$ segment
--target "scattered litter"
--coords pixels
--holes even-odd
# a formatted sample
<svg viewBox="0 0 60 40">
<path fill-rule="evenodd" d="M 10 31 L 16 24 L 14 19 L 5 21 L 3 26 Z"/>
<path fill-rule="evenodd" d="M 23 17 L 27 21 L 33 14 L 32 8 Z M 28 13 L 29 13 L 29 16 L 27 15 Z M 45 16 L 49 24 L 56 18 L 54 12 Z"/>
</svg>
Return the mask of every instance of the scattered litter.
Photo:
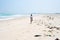
<svg viewBox="0 0 60 40">
<path fill-rule="evenodd" d="M 34 37 L 40 37 L 42 35 L 34 35 Z"/>
</svg>

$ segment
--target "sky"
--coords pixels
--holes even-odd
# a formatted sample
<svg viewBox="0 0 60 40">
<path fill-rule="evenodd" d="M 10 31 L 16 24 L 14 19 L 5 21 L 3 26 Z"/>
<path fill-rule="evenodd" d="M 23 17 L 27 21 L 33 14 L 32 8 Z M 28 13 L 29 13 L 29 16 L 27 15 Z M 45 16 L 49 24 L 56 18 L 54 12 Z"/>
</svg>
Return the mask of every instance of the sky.
<svg viewBox="0 0 60 40">
<path fill-rule="evenodd" d="M 0 14 L 2 12 L 15 13 L 60 13 L 60 0 L 0 0 Z"/>
</svg>

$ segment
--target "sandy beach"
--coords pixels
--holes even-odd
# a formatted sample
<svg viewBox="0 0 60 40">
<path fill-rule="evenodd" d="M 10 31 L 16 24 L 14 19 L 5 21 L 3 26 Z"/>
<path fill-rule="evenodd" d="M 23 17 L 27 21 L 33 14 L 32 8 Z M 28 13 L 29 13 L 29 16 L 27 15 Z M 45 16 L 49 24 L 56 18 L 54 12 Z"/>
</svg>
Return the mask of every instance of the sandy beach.
<svg viewBox="0 0 60 40">
<path fill-rule="evenodd" d="M 54 14 L 56 15 L 44 15 L 43 14 L 39 15 L 33 16 L 33 21 L 31 25 L 30 22 L 30 17 L 27 16 L 25 17 L 26 16 L 22 17 L 8 20 L 4 20 L 2 21 L 1 19 L 0 24 L 0 40 L 56 40 L 54 39 L 59 38 L 60 40 L 60 14 L 58 15 Z"/>
</svg>

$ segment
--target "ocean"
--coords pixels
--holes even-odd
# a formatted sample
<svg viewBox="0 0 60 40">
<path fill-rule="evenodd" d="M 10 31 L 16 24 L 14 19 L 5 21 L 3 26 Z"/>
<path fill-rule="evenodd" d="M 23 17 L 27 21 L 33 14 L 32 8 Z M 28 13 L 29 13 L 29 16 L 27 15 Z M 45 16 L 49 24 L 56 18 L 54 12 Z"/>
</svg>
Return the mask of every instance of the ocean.
<svg viewBox="0 0 60 40">
<path fill-rule="evenodd" d="M 0 20 L 5 20 L 12 19 L 24 16 L 30 16 L 30 13 L 0 13 Z M 33 14 L 35 14 L 34 12 Z M 38 14 L 38 13 L 37 12 L 37 14 Z"/>
<path fill-rule="evenodd" d="M 25 16 L 25 15 L 20 14 L 8 13 L 0 13 L 0 20 L 6 20 L 15 18 Z"/>
<path fill-rule="evenodd" d="M 30 16 L 30 14 L 24 13 L 26 14 L 22 14 L 12 13 L 0 13 L 0 20 L 6 20 L 16 18 L 24 16 Z M 39 16 L 40 13 L 31 13 L 34 15 L 38 14 Z M 50 15 L 55 15 L 55 14 L 55 13 L 53 13 Z M 45 14 L 46 15 L 46 13 L 42 13 L 41 14 Z M 57 15 L 60 15 L 60 13 L 58 14 L 56 14 Z M 51 14 L 47 13 L 49 15 Z"/>
</svg>

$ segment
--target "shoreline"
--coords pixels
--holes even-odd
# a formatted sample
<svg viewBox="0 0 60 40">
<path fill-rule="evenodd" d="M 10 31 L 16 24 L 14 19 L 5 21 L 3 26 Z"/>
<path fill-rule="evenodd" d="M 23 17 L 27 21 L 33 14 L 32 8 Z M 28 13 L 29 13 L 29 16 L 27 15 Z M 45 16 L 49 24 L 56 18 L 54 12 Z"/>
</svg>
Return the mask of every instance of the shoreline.
<svg viewBox="0 0 60 40">
<path fill-rule="evenodd" d="M 33 21 L 31 25 L 30 22 L 30 16 L 25 16 L 13 19 L 9 20 L 6 20 L 0 21 L 0 40 L 40 40 L 38 39 L 45 40 L 53 40 L 60 37 L 60 20 L 59 16 L 60 18 L 59 14 L 58 16 L 54 15 L 55 16 L 51 15 L 53 16 L 49 15 L 50 16 L 43 14 L 45 15 L 34 15 L 33 13 Z M 39 37 L 39 35 L 40 35 L 40 36 Z M 37 36 L 37 37 L 36 38 L 36 36 Z"/>
<path fill-rule="evenodd" d="M 9 20 L 19 18 L 27 16 L 28 17 L 31 15 L 30 14 L 26 15 L 17 15 L 9 16 L 5 16 L 5 19 L 3 15 L 1 19 L 0 20 L 0 21 L 3 20 Z M 55 15 L 56 16 L 60 15 L 60 14 L 55 14 L 57 13 L 53 14 L 55 13 L 51 14 L 46 14 L 48 13 L 44 14 L 45 13 L 41 14 L 40 13 L 36 14 L 32 13 L 34 17 L 35 16 L 42 15 L 46 15 L 50 16 L 48 15 L 53 16 Z"/>
</svg>

